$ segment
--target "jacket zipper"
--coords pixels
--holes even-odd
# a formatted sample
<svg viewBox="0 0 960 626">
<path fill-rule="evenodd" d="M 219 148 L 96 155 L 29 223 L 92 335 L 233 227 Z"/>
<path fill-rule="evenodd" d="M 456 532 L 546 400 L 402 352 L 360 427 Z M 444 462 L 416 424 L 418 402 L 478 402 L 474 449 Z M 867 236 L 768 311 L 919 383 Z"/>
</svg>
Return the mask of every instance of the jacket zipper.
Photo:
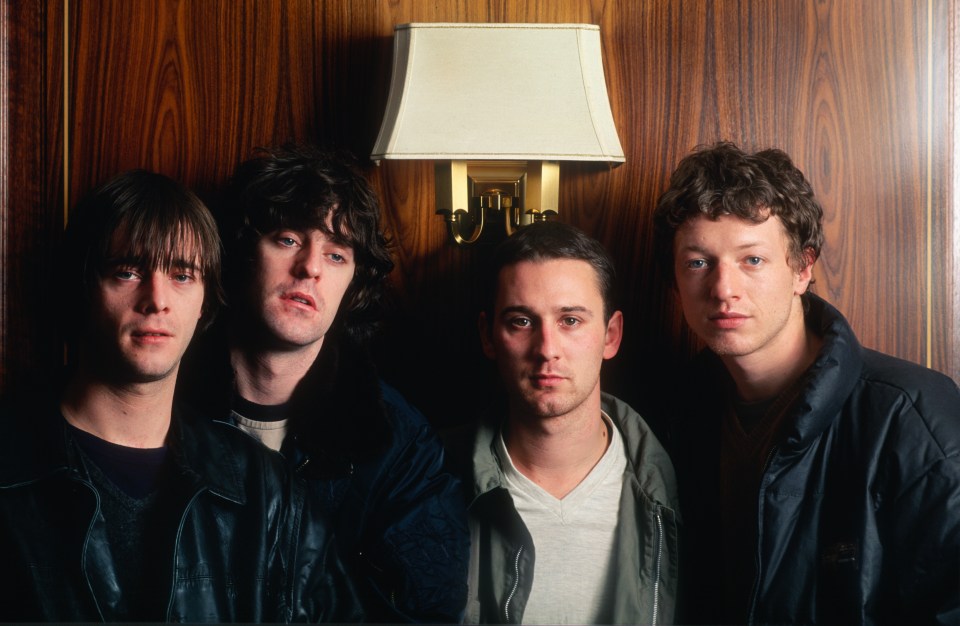
<svg viewBox="0 0 960 626">
<path fill-rule="evenodd" d="M 504 604 L 504 616 L 506 624 L 510 622 L 509 609 L 510 604 L 518 588 L 519 582 L 519 560 L 524 548 L 522 544 L 515 555 L 514 564 L 515 580 L 512 588 Z"/>
<path fill-rule="evenodd" d="M 663 538 L 663 525 L 661 512 L 661 508 L 658 504 L 655 509 L 657 526 L 656 531 L 656 554 L 654 575 L 654 584 L 653 591 L 654 595 L 653 604 L 653 610 L 651 624 L 658 624 L 659 612 L 659 602 L 660 574 L 662 558 Z"/>
<path fill-rule="evenodd" d="M 761 545 L 762 541 L 763 523 L 763 499 L 762 497 L 763 487 L 762 483 L 763 477 L 766 473 L 777 450 L 777 446 L 773 446 L 770 451 L 764 464 L 761 476 L 761 493 L 758 494 L 757 541 L 757 546 L 755 556 L 756 574 L 751 597 L 750 607 L 747 624 L 753 624 L 757 605 L 762 571 Z"/>
</svg>

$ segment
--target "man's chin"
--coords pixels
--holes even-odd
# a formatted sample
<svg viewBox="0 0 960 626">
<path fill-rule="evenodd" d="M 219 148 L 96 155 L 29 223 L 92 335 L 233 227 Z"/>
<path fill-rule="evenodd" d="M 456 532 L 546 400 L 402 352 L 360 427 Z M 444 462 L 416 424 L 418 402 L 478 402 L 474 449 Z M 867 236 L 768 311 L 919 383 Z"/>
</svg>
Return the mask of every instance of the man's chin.
<svg viewBox="0 0 960 626">
<path fill-rule="evenodd" d="M 703 343 L 712 351 L 720 356 L 741 356 L 744 351 L 744 345 L 743 338 L 727 332 L 716 332 L 712 330 L 708 332 L 695 332 Z"/>
<path fill-rule="evenodd" d="M 295 328 L 268 325 L 264 330 L 261 343 L 265 348 L 280 351 L 296 351 L 316 345 L 322 341 L 325 333 L 322 329 L 314 327 L 306 328 Z"/>
<path fill-rule="evenodd" d="M 734 358 L 748 355 L 751 351 L 740 343 L 731 341 L 713 341 L 706 344 L 715 354 L 721 357 L 732 357 Z"/>
<path fill-rule="evenodd" d="M 121 386 L 153 384 L 176 378 L 176 369 L 164 371 L 146 370 L 129 370 L 122 372 L 117 375 L 112 377 L 113 383 Z"/>
<path fill-rule="evenodd" d="M 557 393 L 553 393 L 546 397 L 544 393 L 540 397 L 528 398 L 525 399 L 526 411 L 528 415 L 535 418 L 546 419 L 554 418 L 568 413 L 572 408 L 570 402 Z"/>
</svg>

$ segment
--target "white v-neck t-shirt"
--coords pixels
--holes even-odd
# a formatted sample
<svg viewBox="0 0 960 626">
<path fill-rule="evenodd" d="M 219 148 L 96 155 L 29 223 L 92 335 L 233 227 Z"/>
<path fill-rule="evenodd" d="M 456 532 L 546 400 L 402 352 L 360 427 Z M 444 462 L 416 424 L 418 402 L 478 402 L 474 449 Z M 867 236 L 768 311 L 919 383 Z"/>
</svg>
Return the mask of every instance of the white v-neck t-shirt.
<svg viewBox="0 0 960 626">
<path fill-rule="evenodd" d="M 611 435 L 608 449 L 587 476 L 562 499 L 557 499 L 518 471 L 509 456 L 501 434 L 498 438 L 496 450 L 501 459 L 507 487 L 516 508 L 533 539 L 535 554 L 534 580 L 522 619 L 525 624 L 586 624 L 607 623 L 611 622 L 609 591 L 613 585 L 612 563 L 615 551 L 615 537 L 626 457 L 622 437 L 607 415 L 602 415 Z"/>
</svg>

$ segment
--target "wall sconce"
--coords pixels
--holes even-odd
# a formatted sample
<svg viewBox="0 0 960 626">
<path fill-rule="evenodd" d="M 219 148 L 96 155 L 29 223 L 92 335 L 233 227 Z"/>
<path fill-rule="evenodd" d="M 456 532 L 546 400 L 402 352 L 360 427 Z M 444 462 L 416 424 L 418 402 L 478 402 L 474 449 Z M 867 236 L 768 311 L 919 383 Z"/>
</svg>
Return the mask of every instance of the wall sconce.
<svg viewBox="0 0 960 626">
<path fill-rule="evenodd" d="M 452 237 L 459 244 L 474 243 L 480 236 L 488 216 L 495 213 L 503 220 L 508 234 L 516 228 L 558 214 L 559 161 L 601 161 L 616 165 L 625 160 L 610 108 L 602 66 L 598 25 L 566 24 L 411 23 L 395 26 L 393 69 L 386 111 L 371 157 L 375 162 L 384 159 L 419 159 L 435 161 L 436 212 L 448 222 Z"/>
</svg>

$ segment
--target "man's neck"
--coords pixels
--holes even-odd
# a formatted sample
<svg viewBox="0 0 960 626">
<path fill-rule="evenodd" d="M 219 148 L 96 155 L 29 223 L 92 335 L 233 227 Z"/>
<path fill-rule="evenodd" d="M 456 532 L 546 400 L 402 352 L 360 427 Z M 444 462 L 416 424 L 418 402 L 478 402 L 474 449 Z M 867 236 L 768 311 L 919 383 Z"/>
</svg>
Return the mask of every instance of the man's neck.
<svg viewBox="0 0 960 626">
<path fill-rule="evenodd" d="M 814 363 L 822 345 L 822 339 L 812 331 L 806 327 L 801 313 L 798 319 L 800 320 L 794 332 L 782 334 L 783 339 L 762 352 L 743 357 L 721 357 L 736 385 L 738 395 L 743 401 L 754 402 L 774 398 L 794 382 Z"/>
<path fill-rule="evenodd" d="M 230 350 L 231 362 L 235 375 L 237 391 L 241 397 L 253 403 L 265 405 L 278 405 L 289 401 L 297 385 L 313 365 L 320 351 L 322 340 L 308 348 L 290 351 L 269 351 L 243 347 L 238 345 L 232 346 Z"/>
<path fill-rule="evenodd" d="M 591 407 L 582 407 L 576 414 L 552 418 L 523 419 L 512 415 L 505 426 L 504 441 L 514 466 L 525 476 L 555 497 L 561 499 L 580 484 L 602 457 L 610 442 L 611 434 L 601 413 L 598 393 L 595 402 L 584 403 Z"/>
<path fill-rule="evenodd" d="M 175 374 L 160 381 L 117 385 L 80 376 L 75 377 L 68 383 L 60 405 L 63 416 L 73 426 L 106 441 L 119 445 L 137 448 L 158 448 L 163 446 L 171 423 L 175 380 Z"/>
</svg>

